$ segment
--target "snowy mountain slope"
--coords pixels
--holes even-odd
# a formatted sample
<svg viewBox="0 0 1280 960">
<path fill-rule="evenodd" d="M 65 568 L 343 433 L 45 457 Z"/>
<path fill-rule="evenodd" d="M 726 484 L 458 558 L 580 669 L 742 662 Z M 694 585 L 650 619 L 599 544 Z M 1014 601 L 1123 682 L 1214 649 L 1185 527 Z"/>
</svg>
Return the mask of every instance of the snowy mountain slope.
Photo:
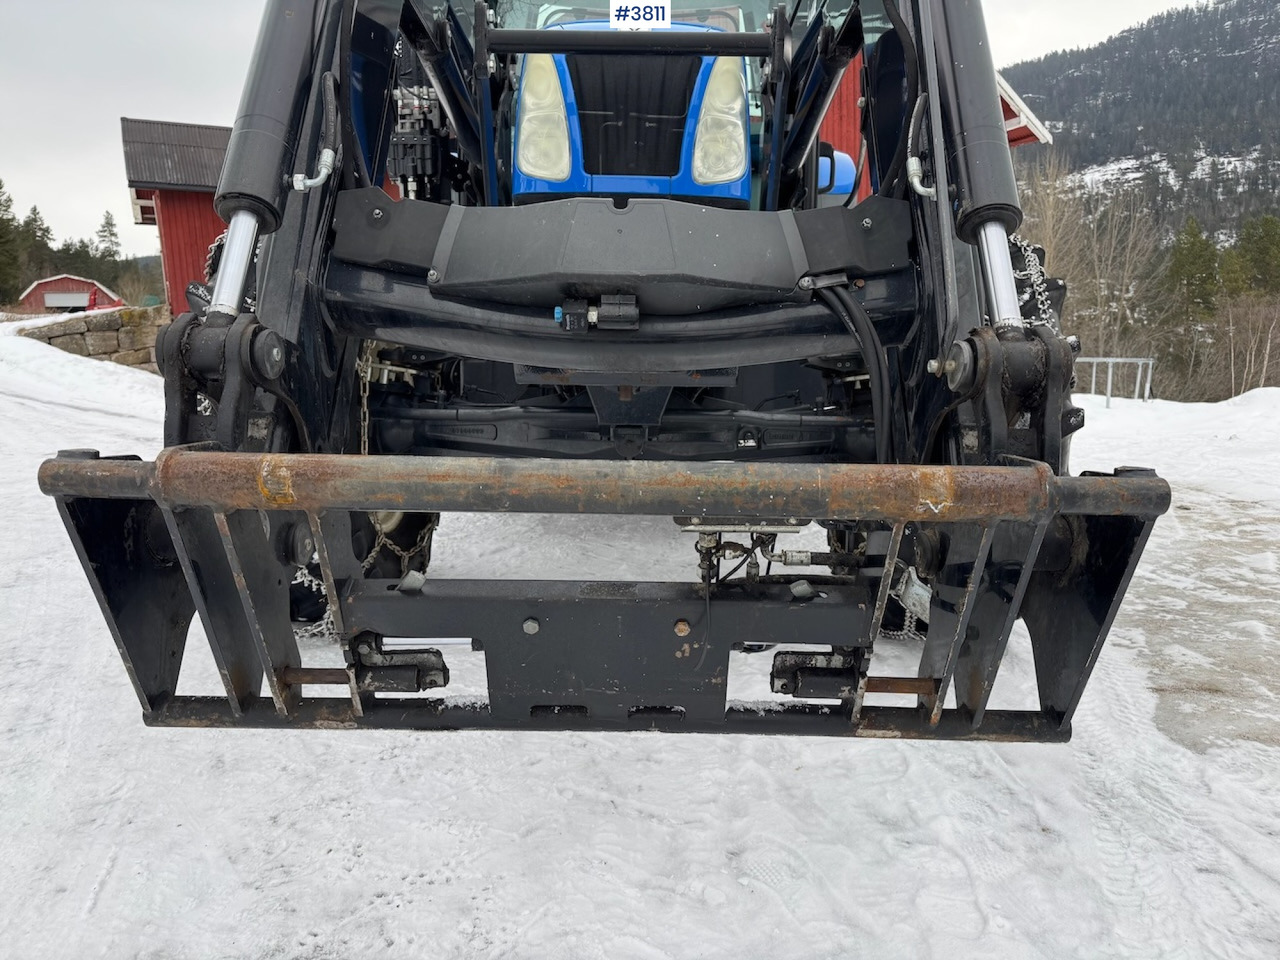
<svg viewBox="0 0 1280 960">
<path fill-rule="evenodd" d="M 1175 483 L 1175 512 L 1162 522 L 1065 748 L 636 735 L 301 733 L 147 730 L 52 505 L 34 486 L 38 462 L 61 447 L 154 454 L 160 445 L 160 379 L 0 336 L 0 498 L 7 522 L 0 557 L 0 645 L 9 680 L 0 707 L 0 954 L 17 957 L 533 957 L 572 958 L 1273 957 L 1280 953 L 1280 741 L 1274 673 L 1280 598 L 1280 391 L 1263 392 L 1217 406 L 1086 402 L 1093 422 L 1074 452 L 1077 469 L 1137 462 L 1156 466 Z M 512 517 L 523 538 L 498 572 L 539 576 L 549 563 L 598 576 L 630 533 L 615 520 L 578 526 Z M 690 550 L 666 524 L 643 527 L 627 572 L 665 562 L 670 576 L 687 575 Z M 449 517 L 437 556 L 452 571 L 491 566 L 464 518 Z M 1030 696 L 1029 654 L 1016 637 L 1002 698 Z"/>
<path fill-rule="evenodd" d="M 1120 187 L 1138 188 L 1166 229 L 1179 230 L 1188 216 L 1194 216 L 1212 233 L 1234 234 L 1241 219 L 1280 211 L 1280 7 L 1271 0 L 1218 0 L 1170 10 L 1088 49 L 1063 51 L 1005 68 L 1002 73 L 1055 134 L 1055 146 L 1083 182 L 1108 192 Z"/>
</svg>

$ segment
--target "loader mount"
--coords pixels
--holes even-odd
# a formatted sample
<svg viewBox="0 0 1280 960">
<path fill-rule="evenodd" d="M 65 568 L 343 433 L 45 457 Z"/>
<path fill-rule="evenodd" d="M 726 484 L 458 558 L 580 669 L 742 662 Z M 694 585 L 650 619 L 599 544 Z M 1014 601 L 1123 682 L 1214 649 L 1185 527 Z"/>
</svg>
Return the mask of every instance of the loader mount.
<svg viewBox="0 0 1280 960">
<path fill-rule="evenodd" d="M 655 730 L 1062 742 L 1156 518 L 1169 508 L 1169 486 L 1144 469 L 1071 477 L 1068 448 L 1084 417 L 1070 400 L 1077 343 L 1057 330 L 1061 293 L 1013 234 L 1021 220 L 981 11 L 931 0 L 782 7 L 673 5 L 673 30 L 633 33 L 607 29 L 608 8 L 428 6 L 415 0 L 270 0 L 216 201 L 229 226 L 215 275 L 189 289 L 190 310 L 163 331 L 156 348 L 166 387 L 165 449 L 153 462 L 67 450 L 41 468 L 151 726 Z M 674 517 L 697 559 L 697 575 L 678 582 L 440 580 L 429 567 L 436 527 L 465 512 Z M 837 172 L 853 162 L 820 139 L 822 118 L 855 61 L 867 147 L 849 184 Z M 1019 619 L 1026 625 L 1036 672 L 1034 704 L 990 707 L 999 667 Z M 226 695 L 178 693 L 187 638 L 198 616 Z M 317 584 L 333 644 L 324 658 L 297 639 L 297 581 Z M 450 661 L 461 651 L 483 654 L 487 697 L 450 696 Z M 772 656 L 767 689 L 749 703 L 730 698 L 730 677 L 749 656 Z M 790 549 L 788 537 L 815 524 L 826 530 L 826 549 Z M 880 668 L 888 644 L 919 658 L 909 676 Z"/>
</svg>

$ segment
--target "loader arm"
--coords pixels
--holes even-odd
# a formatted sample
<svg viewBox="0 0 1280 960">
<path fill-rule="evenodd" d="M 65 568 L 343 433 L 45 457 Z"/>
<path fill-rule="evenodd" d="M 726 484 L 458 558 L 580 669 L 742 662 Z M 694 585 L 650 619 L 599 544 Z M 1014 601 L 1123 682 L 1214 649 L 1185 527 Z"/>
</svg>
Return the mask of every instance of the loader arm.
<svg viewBox="0 0 1280 960">
<path fill-rule="evenodd" d="M 189 288 L 190 310 L 163 331 L 156 349 L 166 386 L 165 451 L 153 462 L 69 450 L 41 467 L 40 485 L 56 502 L 150 725 L 410 729 L 608 729 L 1062 742 L 1156 519 L 1169 508 L 1169 486 L 1144 469 L 1071 477 L 1068 443 L 1085 421 L 1070 399 L 1078 344 L 1062 336 L 1044 268 L 1026 242 L 981 7 L 927 0 L 781 6 L 677 1 L 670 30 L 619 32 L 596 4 L 431 5 L 414 0 L 269 0 L 216 200 L 228 229 L 216 278 Z M 435 530 L 462 512 L 674 518 L 699 566 L 689 582 L 448 580 L 430 568 Z M 867 155 L 842 161 L 818 134 L 833 95 L 856 61 Z M 1035 702 L 1018 711 L 987 707 L 1017 622 L 1026 624 L 1036 669 Z M 189 628 L 197 616 L 211 645 L 224 696 L 177 694 Z M 312 663 L 293 620 L 305 616 L 294 581 L 314 582 L 339 666 Z M 451 697 L 448 638 L 484 657 L 486 698 Z M 728 699 L 729 676 L 749 657 L 773 652 L 767 692 L 749 704 Z M 788 549 L 788 537 L 817 524 L 827 548 Z M 888 646 L 917 658 L 908 676 L 881 666 Z M 855 161 L 854 182 L 835 176 Z"/>
</svg>

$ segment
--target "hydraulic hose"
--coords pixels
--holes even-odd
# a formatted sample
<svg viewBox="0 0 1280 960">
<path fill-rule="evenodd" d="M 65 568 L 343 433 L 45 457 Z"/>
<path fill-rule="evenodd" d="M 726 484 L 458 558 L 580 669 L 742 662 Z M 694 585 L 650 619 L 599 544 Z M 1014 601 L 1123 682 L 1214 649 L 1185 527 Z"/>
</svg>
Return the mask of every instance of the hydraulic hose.
<svg viewBox="0 0 1280 960">
<path fill-rule="evenodd" d="M 327 71 L 322 78 L 322 89 L 325 124 L 324 146 L 336 150 L 338 143 L 338 128 L 336 79 L 332 71 Z"/>
<path fill-rule="evenodd" d="M 915 106 L 919 96 L 920 82 L 918 55 L 914 41 L 895 0 L 884 0 L 885 10 L 902 45 L 907 81 L 907 115 L 892 162 L 881 181 L 878 193 L 882 196 L 889 196 L 900 178 L 906 165 L 908 155 L 910 131 L 910 117 L 915 111 Z"/>
<path fill-rule="evenodd" d="M 892 427 L 892 408 L 890 402 L 887 363 L 872 321 L 865 308 L 842 288 L 826 288 L 817 291 L 819 296 L 859 341 L 870 379 L 877 463 L 889 463 L 891 454 L 890 433 Z"/>
<path fill-rule="evenodd" d="M 305 173 L 296 174 L 291 178 L 294 191 L 305 192 L 322 185 L 326 182 L 333 171 L 337 160 L 338 130 L 336 80 L 332 72 L 326 72 L 322 78 L 322 94 L 324 117 L 324 136 L 317 164 L 317 171 L 315 177 L 307 177 Z"/>
<path fill-rule="evenodd" d="M 342 141 L 344 161 L 342 171 L 344 188 L 350 189 L 370 185 L 358 147 L 358 141 L 351 115 L 352 111 L 352 34 L 358 0 L 342 0 L 341 19 L 343 27 L 339 43 L 339 73 L 338 84 L 345 100 L 342 111 Z"/>
<path fill-rule="evenodd" d="M 892 387 L 887 357 L 872 320 L 864 305 L 845 288 L 835 288 L 833 292 L 844 308 L 855 328 L 861 332 L 860 338 L 869 344 L 869 348 L 879 369 L 879 390 L 883 422 L 884 446 L 883 463 L 897 462 L 894 439 L 894 413 L 892 395 Z"/>
<path fill-rule="evenodd" d="M 922 92 L 917 99 L 909 127 L 908 142 L 907 176 L 909 185 L 915 193 L 924 198 L 932 200 L 937 198 L 937 187 L 926 187 L 923 182 L 923 166 L 918 152 L 920 128 L 929 103 L 929 96 L 927 92 Z"/>
</svg>

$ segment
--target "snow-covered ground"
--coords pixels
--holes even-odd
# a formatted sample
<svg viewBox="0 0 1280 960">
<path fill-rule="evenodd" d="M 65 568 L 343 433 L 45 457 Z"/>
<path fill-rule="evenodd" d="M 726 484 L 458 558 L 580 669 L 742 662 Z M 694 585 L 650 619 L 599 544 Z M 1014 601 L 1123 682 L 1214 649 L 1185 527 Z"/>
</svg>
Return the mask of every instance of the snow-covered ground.
<svg viewBox="0 0 1280 960">
<path fill-rule="evenodd" d="M 1153 465 L 1175 485 L 1175 507 L 1158 529 L 1081 709 L 1070 746 L 1011 746 L 656 735 L 442 734 L 148 730 L 53 507 L 34 485 L 38 462 L 63 447 L 152 455 L 160 448 L 160 378 L 0 335 L 0 500 L 6 508 L 0 564 L 0 650 L 7 680 L 0 718 L 0 957 L 228 957 L 871 958 L 1280 957 L 1280 680 L 1280 391 L 1262 391 L 1222 405 L 1085 401 L 1092 423 L 1074 449 L 1076 469 Z M 512 521 L 522 539 L 486 549 L 471 520 L 449 516 L 436 553 L 442 572 L 542 576 L 549 563 L 573 577 L 609 568 L 627 531 L 616 522 Z M 629 562 L 685 576 L 693 551 L 666 522 L 642 525 Z M 1011 649 L 1004 696 L 1027 695 L 1031 678 L 1025 640 Z"/>
</svg>

